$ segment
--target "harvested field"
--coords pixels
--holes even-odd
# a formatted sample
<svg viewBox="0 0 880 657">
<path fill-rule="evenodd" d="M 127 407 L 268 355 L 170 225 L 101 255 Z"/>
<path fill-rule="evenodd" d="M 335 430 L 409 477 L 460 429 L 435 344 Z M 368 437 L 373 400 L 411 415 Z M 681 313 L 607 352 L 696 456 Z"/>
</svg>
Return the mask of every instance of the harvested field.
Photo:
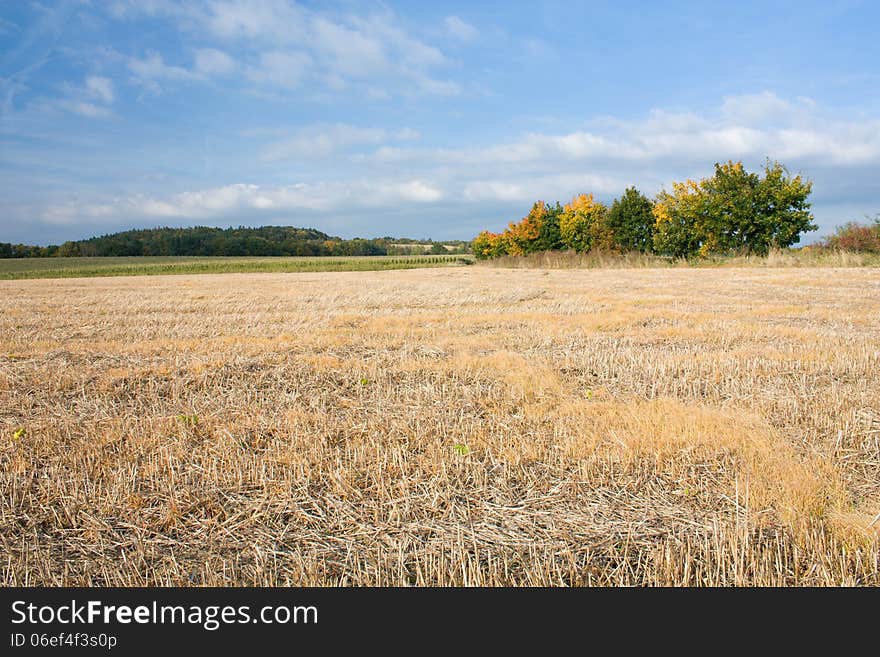
<svg viewBox="0 0 880 657">
<path fill-rule="evenodd" d="M 0 281 L 0 578 L 13 585 L 880 585 L 880 270 L 869 268 L 781 268 L 554 270 L 465 267 L 406 271 L 219 275 Z"/>
</svg>

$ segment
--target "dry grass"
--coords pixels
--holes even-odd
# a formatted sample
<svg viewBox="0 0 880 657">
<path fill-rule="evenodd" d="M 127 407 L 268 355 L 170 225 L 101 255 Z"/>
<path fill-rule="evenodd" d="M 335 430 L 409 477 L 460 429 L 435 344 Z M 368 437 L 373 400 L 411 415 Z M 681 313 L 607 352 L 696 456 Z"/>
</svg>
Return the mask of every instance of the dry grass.
<svg viewBox="0 0 880 657">
<path fill-rule="evenodd" d="M 3 583 L 10 585 L 621 585 L 877 585 L 880 498 L 880 272 L 875 269 L 721 269 L 515 270 L 472 268 L 360 273 L 226 275 L 0 282 L 0 539 Z"/>
<path fill-rule="evenodd" d="M 633 252 L 621 254 L 612 252 L 594 251 L 579 254 L 572 251 L 551 251 L 530 254 L 526 256 L 505 256 L 480 262 L 480 266 L 507 268 L 575 269 L 596 268 L 604 269 L 613 268 L 651 268 L 674 267 L 680 268 L 695 267 L 747 267 L 776 268 L 799 267 L 826 267 L 843 268 L 880 266 L 880 254 L 863 252 L 857 252 L 811 246 L 800 249 L 773 250 L 766 256 L 751 255 L 735 256 L 722 255 L 694 258 L 689 261 L 651 254 Z"/>
</svg>

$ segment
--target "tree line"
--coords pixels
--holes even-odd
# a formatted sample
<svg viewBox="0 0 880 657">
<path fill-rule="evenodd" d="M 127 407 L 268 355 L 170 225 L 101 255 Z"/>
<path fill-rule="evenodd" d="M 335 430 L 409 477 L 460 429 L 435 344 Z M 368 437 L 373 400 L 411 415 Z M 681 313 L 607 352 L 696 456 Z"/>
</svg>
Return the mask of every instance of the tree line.
<svg viewBox="0 0 880 657">
<path fill-rule="evenodd" d="M 331 236 L 316 229 L 278 226 L 267 226 L 256 228 L 241 227 L 223 229 L 214 227 L 162 228 L 125 231 L 51 246 L 0 243 L 0 258 L 107 256 L 357 256 L 463 252 L 467 250 L 468 242 L 446 242 L 454 247 L 451 251 L 441 243 L 389 237 L 366 239 L 361 238 L 345 239 Z"/>
<path fill-rule="evenodd" d="M 771 248 L 786 248 L 798 242 L 802 232 L 816 230 L 808 200 L 813 185 L 799 175 L 791 176 L 782 164 L 767 160 L 762 175 L 748 172 L 741 162 L 716 163 L 714 175 L 706 178 L 673 183 L 671 191 L 662 191 L 652 200 L 631 186 L 609 207 L 596 200 L 592 194 L 581 194 L 565 205 L 536 202 L 526 217 L 509 225 L 503 233 L 481 232 L 472 243 L 473 254 L 480 259 L 556 250 L 654 253 L 679 258 L 725 254 L 767 254 Z"/>
</svg>

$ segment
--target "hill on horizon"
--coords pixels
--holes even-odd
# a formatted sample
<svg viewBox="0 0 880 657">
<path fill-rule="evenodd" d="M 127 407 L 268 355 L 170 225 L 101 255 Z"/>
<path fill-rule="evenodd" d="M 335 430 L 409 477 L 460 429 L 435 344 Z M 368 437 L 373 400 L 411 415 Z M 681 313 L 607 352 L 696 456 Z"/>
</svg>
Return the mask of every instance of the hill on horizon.
<svg viewBox="0 0 880 657">
<path fill-rule="evenodd" d="M 434 242 L 430 239 L 420 240 L 387 236 L 369 239 L 360 238 L 346 239 L 329 235 L 317 229 L 288 226 L 238 227 L 223 228 L 196 226 L 180 228 L 163 227 L 128 230 L 55 245 L 41 246 L 0 243 L 0 258 L 43 257 L 196 256 L 318 256 L 401 255 L 425 252 L 426 247 L 449 252 L 442 244 L 452 244 L 466 249 L 467 241 Z"/>
</svg>

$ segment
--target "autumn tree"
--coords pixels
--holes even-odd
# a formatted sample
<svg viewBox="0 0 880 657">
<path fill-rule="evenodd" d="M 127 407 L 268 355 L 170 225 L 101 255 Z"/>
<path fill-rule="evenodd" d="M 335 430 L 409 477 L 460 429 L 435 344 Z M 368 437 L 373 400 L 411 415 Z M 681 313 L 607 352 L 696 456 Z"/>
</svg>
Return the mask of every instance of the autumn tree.
<svg viewBox="0 0 880 657">
<path fill-rule="evenodd" d="M 653 251 L 677 258 L 689 257 L 697 254 L 704 245 L 705 233 L 702 221 L 704 215 L 705 197 L 699 182 L 690 179 L 685 182 L 672 182 L 672 192 L 660 191 L 653 207 L 653 213 L 655 220 L 653 243 Z"/>
<path fill-rule="evenodd" d="M 487 231 L 483 231 L 472 241 L 472 251 L 477 259 L 486 259 L 499 257 L 507 253 L 507 243 L 504 235 Z"/>
<path fill-rule="evenodd" d="M 624 194 L 613 202 L 607 217 L 607 225 L 613 234 L 614 243 L 620 251 L 629 251 L 650 252 L 653 246 L 653 234 L 655 221 L 652 201 L 642 194 L 634 186 L 625 190 Z"/>
<path fill-rule="evenodd" d="M 677 257 L 689 257 L 695 255 L 746 253 L 766 255 L 771 248 L 785 248 L 799 241 L 801 232 L 816 229 L 807 199 L 813 185 L 799 176 L 791 177 L 778 162 L 766 162 L 763 176 L 747 172 L 742 163 L 730 161 L 724 164 L 716 164 L 714 176 L 698 181 L 689 180 L 684 183 L 673 183 L 673 192 L 660 192 L 654 207 L 655 225 L 654 246 L 656 251 Z"/>
<path fill-rule="evenodd" d="M 547 213 L 547 207 L 544 201 L 537 201 L 526 216 L 519 223 L 510 222 L 505 234 L 507 241 L 507 252 L 512 255 L 524 255 L 536 251 L 536 243 L 541 234 L 541 229 Z"/>
<path fill-rule="evenodd" d="M 559 217 L 560 234 L 563 245 L 578 252 L 587 252 L 594 248 L 607 250 L 614 248 L 613 234 L 607 223 L 607 210 L 606 206 L 595 200 L 592 194 L 582 194 L 577 196 L 568 204 L 563 207 Z"/>
<path fill-rule="evenodd" d="M 582 253 L 593 250 L 654 252 L 678 258 L 736 253 L 767 254 L 771 248 L 786 248 L 799 241 L 802 232 L 816 229 L 808 200 L 813 185 L 798 175 L 792 177 L 781 164 L 767 160 L 762 175 L 746 171 L 741 161 L 716 164 L 713 176 L 697 181 L 673 182 L 672 191 L 661 191 L 653 204 L 634 187 L 630 187 L 609 209 L 589 194 L 581 194 L 563 207 L 558 203 L 553 207 L 539 200 L 522 220 L 510 223 L 503 234 L 481 233 L 472 244 L 477 257 L 484 258 L 507 254 L 517 255 L 566 248 Z"/>
</svg>

